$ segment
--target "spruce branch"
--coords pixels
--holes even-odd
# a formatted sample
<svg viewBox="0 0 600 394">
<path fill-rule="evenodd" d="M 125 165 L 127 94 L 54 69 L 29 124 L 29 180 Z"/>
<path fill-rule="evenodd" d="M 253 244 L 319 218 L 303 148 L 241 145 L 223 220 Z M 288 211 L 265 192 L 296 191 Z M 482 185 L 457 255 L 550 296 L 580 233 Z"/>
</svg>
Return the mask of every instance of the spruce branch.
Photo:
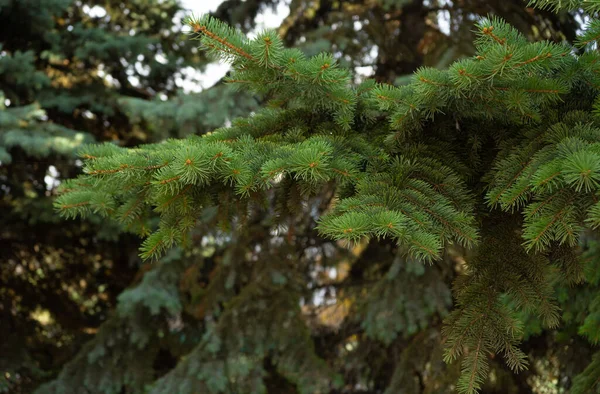
<svg viewBox="0 0 600 394">
<path fill-rule="evenodd" d="M 220 60 L 233 63 L 230 84 L 270 97 L 279 109 L 264 110 L 202 136 L 127 149 L 106 145 L 82 149 L 85 168 L 78 182 L 69 182 L 56 200 L 56 209 L 69 218 L 97 213 L 130 227 L 153 212 L 161 219 L 141 247 L 142 258 L 155 259 L 172 246 L 185 244 L 204 209 L 218 207 L 211 225 L 243 226 L 253 211 L 274 203 L 278 224 L 303 205 L 305 198 L 326 192 L 335 196 L 335 203 L 314 213 L 319 233 L 329 239 L 358 243 L 370 238 L 391 240 L 401 259 L 418 262 L 439 260 L 453 243 L 476 254 L 467 261 L 468 275 L 456 286 L 457 308 L 447 317 L 445 361 L 461 359 L 460 392 L 477 392 L 487 376 L 489 353 L 503 354 L 509 367 L 518 372 L 527 366 L 525 355 L 517 348 L 522 330 L 515 314 L 522 311 L 539 315 L 548 327 L 559 323 L 546 256 L 556 247 L 573 249 L 585 230 L 600 227 L 600 127 L 589 107 L 600 83 L 599 55 L 586 50 L 581 56 L 565 45 L 547 42 L 532 43 L 499 18 L 486 18 L 477 24 L 476 56 L 456 62 L 447 70 L 420 68 L 409 85 L 398 87 L 370 82 L 353 88 L 349 72 L 338 65 L 330 53 L 307 58 L 298 49 L 286 49 L 277 34 L 266 30 L 253 39 L 211 17 L 188 19 L 202 48 Z M 476 207 L 482 188 L 493 214 L 511 225 L 495 233 Z M 591 24 L 579 43 L 589 46 L 596 40 L 596 26 Z M 289 357 L 280 355 L 282 372 L 294 379 Z M 257 285 L 246 293 L 259 298 L 274 291 Z M 482 158 L 482 146 L 491 146 L 495 157 Z M 478 170 L 491 162 L 491 170 L 481 179 Z M 230 343 L 241 346 L 245 338 L 233 338 Z M 512 213 L 521 214 L 523 219 L 515 225 Z M 387 339 L 400 331 L 386 328 Z M 557 3 L 538 1 L 537 5 L 546 7 Z M 295 346 L 290 351 L 304 353 Z"/>
</svg>

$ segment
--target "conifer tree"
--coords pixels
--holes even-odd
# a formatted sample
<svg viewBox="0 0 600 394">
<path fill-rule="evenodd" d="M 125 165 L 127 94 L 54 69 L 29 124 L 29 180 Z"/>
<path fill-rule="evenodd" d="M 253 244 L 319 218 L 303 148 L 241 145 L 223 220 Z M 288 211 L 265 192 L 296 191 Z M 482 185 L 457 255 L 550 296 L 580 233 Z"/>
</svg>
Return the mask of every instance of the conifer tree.
<svg viewBox="0 0 600 394">
<path fill-rule="evenodd" d="M 333 55 L 323 53 L 309 57 L 297 49 L 287 49 L 276 32 L 264 31 L 252 39 L 210 16 L 187 20 L 207 54 L 232 64 L 233 71 L 227 79 L 233 85 L 268 98 L 268 108 L 205 135 L 127 149 L 108 144 L 88 146 L 79 153 L 85 161 L 84 175 L 65 183 L 55 208 L 67 217 L 100 215 L 129 226 L 154 212 L 161 218 L 151 232 L 145 225 L 136 229 L 146 238 L 141 247 L 141 257 L 155 261 L 175 246 L 194 247 L 199 234 L 214 237 L 217 246 L 233 236 L 231 247 L 205 267 L 210 273 L 206 289 L 194 289 L 201 326 L 194 350 L 147 389 L 151 392 L 272 392 L 348 392 L 382 383 L 361 380 L 365 375 L 373 379 L 382 371 L 353 370 L 351 365 L 323 361 L 377 355 L 377 347 L 426 329 L 436 317 L 445 316 L 444 361 L 461 363 L 457 391 L 471 394 L 482 389 L 490 371 L 490 354 L 500 355 L 513 372 L 522 372 L 529 364 L 520 346 L 527 317 L 546 330 L 561 325 L 561 311 L 573 307 L 559 293 L 572 290 L 569 284 L 582 282 L 589 302 L 572 322 L 594 345 L 598 339 L 597 229 L 600 224 L 600 159 L 596 96 L 599 84 L 596 48 L 600 25 L 594 17 L 600 8 L 593 1 L 532 1 L 534 7 L 585 11 L 592 19 L 573 46 L 546 41 L 531 42 L 504 21 L 494 16 L 477 22 L 476 56 L 453 62 L 447 70 L 420 68 L 410 84 L 399 87 L 367 81 L 353 87 L 350 72 L 338 65 Z M 338 285 L 337 299 L 351 301 L 331 350 L 318 347 L 300 308 L 310 294 L 306 273 L 323 264 L 339 267 L 342 259 L 351 267 L 340 283 L 352 288 L 354 275 L 377 278 L 366 297 Z M 178 315 L 182 308 L 165 296 L 174 292 L 152 284 L 152 274 L 138 286 L 149 291 L 164 291 L 163 303 L 149 304 L 138 298 L 146 313 Z M 66 392 L 66 381 L 87 387 L 98 383 L 69 365 L 58 380 L 42 388 L 40 392 Z M 571 393 L 598 392 L 598 355 L 573 382 Z M 411 356 L 411 346 L 399 343 L 404 353 L 383 389 L 393 392 L 403 385 Z M 454 308 L 450 311 L 448 289 L 435 283 L 453 263 L 465 271 L 453 284 Z M 132 310 L 120 312 L 123 335 L 139 335 Z M 243 253 L 246 236 L 266 227 L 270 234 L 254 240 L 255 253 Z M 136 393 L 149 380 L 124 375 L 125 386 Z M 394 261 L 376 264 L 378 244 L 392 250 Z M 90 350 L 87 362 L 110 359 L 111 352 Z M 90 346 L 102 349 L 115 345 L 101 335 Z M 166 259 L 158 263 L 162 270 L 178 269 Z M 167 337 L 185 337 L 181 330 L 171 328 Z M 359 256 L 345 254 L 340 246 L 352 246 Z M 122 346 L 135 346 L 137 339 Z"/>
<path fill-rule="evenodd" d="M 231 104 L 233 93 L 216 94 L 222 88 L 185 97 L 175 84 L 180 71 L 192 61 L 201 69 L 207 62 L 186 39 L 177 22 L 184 13 L 176 1 L 143 0 L 125 4 L 120 1 L 5 1 L 0 3 L 0 195 L 0 342 L 0 392 L 30 392 L 42 382 L 53 377 L 92 335 L 114 307 L 118 295 L 134 280 L 140 261 L 136 254 L 136 240 L 113 224 L 104 222 L 98 216 L 68 224 L 55 216 L 52 205 L 58 183 L 82 171 L 74 151 L 84 143 L 108 140 L 124 146 L 199 133 L 223 124 L 227 118 L 247 114 L 256 106 L 256 99 L 247 95 L 236 95 L 237 105 Z M 150 120 L 155 128 L 146 127 Z"/>
<path fill-rule="evenodd" d="M 1 325 L 0 366 L 5 391 L 28 392 L 41 380 L 53 380 L 38 392 L 185 392 L 187 386 L 209 392 L 398 392 L 451 391 L 460 364 L 443 365 L 439 330 L 441 317 L 448 315 L 453 299 L 448 285 L 470 256 L 461 248 L 444 243 L 442 259 L 427 267 L 420 257 L 407 259 L 391 236 L 363 238 L 349 251 L 344 243 L 314 230 L 324 211 L 343 216 L 334 206 L 335 199 L 354 194 L 355 183 L 336 190 L 344 177 L 321 186 L 275 175 L 275 188 L 252 193 L 247 216 L 236 214 L 243 206 L 228 206 L 230 213 L 214 206 L 202 210 L 184 246 L 172 248 L 159 262 L 143 265 L 135 279 L 137 239 L 119 232 L 114 224 L 92 213 L 84 221 L 60 222 L 52 215 L 43 181 L 48 163 L 53 163 L 63 179 L 80 172 L 72 152 L 93 137 L 98 141 L 118 139 L 120 147 L 210 131 L 233 114 L 243 115 L 253 109 L 257 98 L 272 108 L 291 109 L 290 103 L 269 94 L 245 95 L 244 87 L 234 92 L 221 85 L 197 95 L 175 95 L 168 78 L 179 66 L 153 64 L 141 30 L 121 47 L 133 60 L 143 53 L 154 77 L 141 75 L 142 90 L 128 85 L 127 68 L 113 62 L 109 76 L 125 81 L 124 86 L 88 85 L 86 74 L 70 56 L 70 64 L 46 63 L 45 37 L 61 37 L 65 27 L 81 17 L 85 39 L 60 41 L 68 51 L 78 50 L 80 54 L 100 53 L 97 38 L 113 44 L 121 26 L 157 28 L 145 18 L 170 27 L 173 2 L 161 2 L 169 11 L 162 23 L 156 2 L 135 2 L 134 14 L 119 11 L 121 2 L 85 2 L 63 12 L 72 3 L 59 1 L 28 9 L 15 2 L 2 9 L 8 49 L 3 59 L 2 88 L 10 99 L 0 133 L 11 137 L 3 147 L 9 155 L 0 171 L 15 177 L 1 185 L 5 191 L 3 253 L 11 253 L 2 268 L 2 314 Z M 377 1 L 339 2 L 298 0 L 291 3 L 289 16 L 279 30 L 287 46 L 294 46 L 310 57 L 322 50 L 332 51 L 340 68 L 371 65 L 364 55 L 374 45 L 380 47 L 374 65 L 378 81 L 391 81 L 422 64 L 444 67 L 454 58 L 472 54 L 471 25 L 460 21 L 490 12 L 503 16 L 531 39 L 571 37 L 572 14 L 555 15 L 552 10 L 528 12 L 520 1 L 448 3 L 441 1 Z M 441 159 L 457 167 L 458 180 L 442 172 L 432 176 L 464 184 L 479 196 L 475 183 L 491 164 L 490 141 L 476 149 L 456 149 L 464 141 L 451 138 L 423 139 L 421 134 L 405 141 L 424 143 L 413 149 L 432 149 L 426 173 Z M 567 335 L 593 333 L 595 310 L 591 285 L 572 286 L 553 282 Z M 530 370 L 515 376 L 502 375 L 501 363 L 491 359 L 490 369 L 500 393 L 534 378 L 548 384 L 554 371 L 533 371 L 541 358 L 528 350 L 556 352 L 566 342 L 549 338 L 547 345 L 524 343 L 520 348 L 529 355 Z M 314 134 L 316 127 L 340 132 L 325 108 L 308 111 L 301 102 L 289 119 L 297 143 Z M 245 31 L 253 27 L 254 15 L 275 1 L 225 1 L 214 15 Z M 375 144 L 382 145 L 389 127 L 383 120 L 386 113 L 368 104 L 354 110 L 355 132 L 377 129 Z M 519 307 L 518 319 L 526 323 L 523 338 L 563 332 L 542 328 L 535 310 Z M 155 229 L 158 214 L 133 204 L 134 214 L 148 221 L 126 221 L 125 231 Z M 209 60 L 178 37 L 176 56 L 193 56 L 195 66 Z M 561 388 L 592 359 L 579 355 L 568 372 L 562 367 Z M 432 22 L 441 11 L 449 14 L 452 34 L 444 37 Z M 594 279 L 574 264 L 561 264 L 573 282 Z M 111 20 L 87 17 L 85 8 L 98 5 L 112 9 Z M 387 167 L 399 152 L 388 146 L 380 164 Z M 355 157 L 349 159 L 361 174 L 372 162 Z M 584 384 L 595 375 L 592 365 L 578 381 Z M 59 225 L 65 237 L 45 237 Z M 217 189 L 218 198 L 228 201 L 236 196 Z M 31 185 L 21 180 L 31 180 L 38 195 L 31 205 Z M 50 78 L 75 83 L 56 88 Z M 163 91 L 170 99 L 164 102 L 151 95 Z M 577 352 L 593 348 L 585 343 L 577 343 Z M 581 246 L 593 251 L 591 235 Z M 367 153 L 373 149 L 367 137 L 362 148 Z M 47 312 L 55 322 L 41 325 Z M 476 206 L 477 220 L 488 211 Z M 350 132 L 345 130 L 335 137 L 343 141 Z M 457 126 L 446 118 L 445 131 Z M 357 30 L 354 21 L 371 22 Z M 54 374 L 69 359 L 58 378 Z M 349 81 L 358 81 L 349 68 Z M 267 126 L 269 115 L 257 124 Z M 16 20 L 27 22 L 11 29 Z M 462 154 L 470 161 L 454 160 Z M 261 162 L 254 151 L 247 154 Z M 96 293 L 96 285 L 108 287 Z M 97 64 L 88 64 L 91 74 Z"/>
</svg>

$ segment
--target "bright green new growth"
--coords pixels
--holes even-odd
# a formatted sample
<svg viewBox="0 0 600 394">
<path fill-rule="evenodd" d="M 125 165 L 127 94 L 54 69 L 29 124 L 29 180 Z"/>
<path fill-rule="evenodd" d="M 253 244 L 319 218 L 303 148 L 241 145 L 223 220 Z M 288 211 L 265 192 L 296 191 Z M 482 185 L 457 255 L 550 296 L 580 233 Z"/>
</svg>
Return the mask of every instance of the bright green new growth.
<svg viewBox="0 0 600 394">
<path fill-rule="evenodd" d="M 489 353 L 500 353 L 514 372 L 526 368 L 526 356 L 518 347 L 522 329 L 515 313 L 523 310 L 540 315 L 546 327 L 559 325 L 558 308 L 552 297 L 553 263 L 547 253 L 576 247 L 581 233 L 600 227 L 600 130 L 597 116 L 589 109 L 600 85 L 600 54 L 591 50 L 578 55 L 568 46 L 546 42 L 530 43 L 514 29 L 494 17 L 478 23 L 477 57 L 455 62 L 448 70 L 420 69 L 411 84 L 399 88 L 367 81 L 354 89 L 347 71 L 338 67 L 332 55 L 324 54 L 306 59 L 299 50 L 286 49 L 275 32 L 264 32 L 251 40 L 212 17 L 187 20 L 205 50 L 217 58 L 231 62 L 234 71 L 228 82 L 270 98 L 270 108 L 203 136 L 128 149 L 109 144 L 86 147 L 80 155 L 85 159 L 85 175 L 65 183 L 55 206 L 67 217 L 97 213 L 116 219 L 130 229 L 147 237 L 142 246 L 143 258 L 157 258 L 173 245 L 189 243 L 188 234 L 207 210 L 218 207 L 217 220 L 222 226 L 242 225 L 254 206 L 287 206 L 280 201 L 295 193 L 307 197 L 335 184 L 337 201 L 321 219 L 317 230 L 327 238 L 355 242 L 367 237 L 393 239 L 406 258 L 434 262 L 450 247 L 475 252 L 467 258 L 468 272 L 454 287 L 458 307 L 447 318 L 446 362 L 462 358 L 462 374 L 458 384 L 459 392 L 475 393 L 487 377 Z M 587 48 L 599 38 L 600 24 L 594 20 L 578 42 Z M 493 160 L 478 154 L 484 143 L 496 145 L 498 153 Z M 156 231 L 143 226 L 152 209 L 161 217 Z M 583 5 L 588 12 L 597 12 L 597 2 L 570 2 L 568 8 Z M 576 386 L 582 394 L 596 383 L 581 378 Z M 522 213 L 524 220 L 495 211 L 489 219 L 489 208 Z M 560 268 L 567 274 L 577 262 L 574 254 Z M 480 174 L 478 165 L 493 162 L 491 173 Z M 560 2 L 538 1 L 535 5 L 556 9 Z M 598 369 L 598 357 L 588 369 Z M 484 193 L 487 207 L 479 206 Z M 397 335 L 393 328 L 386 336 Z M 515 232 L 522 224 L 522 235 Z"/>
</svg>

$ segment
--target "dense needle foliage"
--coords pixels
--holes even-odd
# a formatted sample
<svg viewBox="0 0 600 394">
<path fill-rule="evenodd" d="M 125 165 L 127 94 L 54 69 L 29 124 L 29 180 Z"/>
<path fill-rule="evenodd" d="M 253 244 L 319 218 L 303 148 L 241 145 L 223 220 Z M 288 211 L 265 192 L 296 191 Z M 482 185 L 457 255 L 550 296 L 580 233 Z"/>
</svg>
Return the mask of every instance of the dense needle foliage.
<svg viewBox="0 0 600 394">
<path fill-rule="evenodd" d="M 294 0 L 285 4 L 288 14 L 276 32 L 254 29 L 261 14 L 284 3 L 276 0 L 225 0 L 212 15 L 180 21 L 185 14 L 176 0 L 11 0 L 0 3 L 0 88 L 3 92 L 0 124 L 0 393 L 297 393 L 366 394 L 479 392 L 486 393 L 587 393 L 600 391 L 600 295 L 598 110 L 597 2 L 496 0 L 451 2 L 444 0 Z M 231 63 L 232 71 L 214 86 L 194 94 L 179 90 L 193 67 L 201 69 L 212 61 Z"/>
<path fill-rule="evenodd" d="M 560 322 L 559 308 L 553 292 L 556 281 L 582 281 L 581 250 L 600 224 L 600 136 L 595 101 L 600 83 L 596 40 L 600 35 L 600 24 L 594 18 L 577 40 L 576 47 L 548 42 L 528 42 L 519 32 L 496 17 L 477 22 L 476 56 L 453 63 L 446 71 L 429 68 L 418 69 L 410 85 L 399 87 L 367 81 L 354 88 L 348 71 L 338 66 L 333 56 L 326 53 L 307 58 L 300 50 L 285 48 L 277 34 L 268 30 L 251 39 L 210 16 L 187 20 L 202 48 L 213 56 L 231 63 L 234 70 L 227 81 L 241 88 L 269 97 L 269 108 L 206 135 L 127 150 L 110 145 L 88 146 L 81 154 L 86 158 L 84 175 L 65 184 L 55 207 L 68 217 L 101 214 L 133 227 L 152 211 L 161 216 L 157 228 L 137 227 L 147 237 L 141 248 L 143 258 L 156 259 L 175 245 L 187 245 L 199 219 L 228 229 L 247 226 L 255 211 L 277 206 L 267 220 L 291 230 L 290 212 L 327 188 L 333 193 L 315 228 L 326 238 L 356 244 L 369 238 L 393 241 L 400 264 L 435 263 L 451 250 L 465 258 L 466 272 L 455 284 L 456 305 L 445 322 L 445 361 L 461 359 L 462 371 L 457 385 L 459 392 L 472 393 L 480 389 L 489 373 L 489 354 L 500 354 L 516 373 L 527 367 L 527 357 L 518 346 L 523 333 L 519 312 L 540 316 L 543 327 L 556 327 Z M 175 386 L 180 393 L 195 392 L 200 386 L 216 393 L 225 390 L 226 384 L 207 371 L 218 365 L 230 368 L 229 383 L 235 381 L 242 392 L 265 391 L 260 360 L 267 356 L 281 374 L 304 393 L 324 392 L 342 384 L 303 343 L 307 335 L 299 318 L 302 282 L 282 257 L 257 266 L 248 284 L 235 294 L 194 352 L 155 385 L 152 392 L 166 392 Z M 574 385 L 582 393 L 596 390 L 597 357 Z M 538 2 L 540 6 L 560 8 L 560 2 Z M 596 9 L 584 2 L 592 18 Z"/>
</svg>

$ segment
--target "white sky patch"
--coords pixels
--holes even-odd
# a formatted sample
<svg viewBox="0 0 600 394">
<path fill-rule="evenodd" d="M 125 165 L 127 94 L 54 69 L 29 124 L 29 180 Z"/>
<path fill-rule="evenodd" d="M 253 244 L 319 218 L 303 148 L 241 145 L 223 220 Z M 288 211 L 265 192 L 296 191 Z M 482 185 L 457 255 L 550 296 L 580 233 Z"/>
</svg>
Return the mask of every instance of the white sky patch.
<svg viewBox="0 0 600 394">
<path fill-rule="evenodd" d="M 275 29 L 279 27 L 283 21 L 289 14 L 289 5 L 285 2 L 280 2 L 277 6 L 275 12 L 271 8 L 267 8 L 265 12 L 261 14 L 257 15 L 255 21 L 257 30 L 266 29 Z"/>
<path fill-rule="evenodd" d="M 146 76 L 150 75 L 151 70 L 150 67 L 151 66 L 145 65 L 139 61 L 137 62 L 136 62 L 134 66 L 139 75 Z"/>
<path fill-rule="evenodd" d="M 332 287 L 328 288 L 330 289 L 325 288 L 317 289 L 313 292 L 312 296 L 312 303 L 316 306 L 332 305 L 336 304 L 336 289 Z"/>
<path fill-rule="evenodd" d="M 168 60 L 167 59 L 164 55 L 165 54 L 158 53 L 160 54 L 155 55 L 155 59 L 158 63 L 163 64 L 167 64 Z"/>
<path fill-rule="evenodd" d="M 360 67 L 355 67 L 356 76 L 355 81 L 355 83 L 359 83 L 372 76 L 374 72 L 374 67 L 372 66 L 364 66 Z"/>
<path fill-rule="evenodd" d="M 100 64 L 98 68 L 97 73 L 100 78 L 103 78 L 106 83 L 110 86 L 114 86 L 118 88 L 120 87 L 120 85 L 119 81 L 112 77 L 112 75 L 108 74 L 104 71 L 104 65 Z"/>
<path fill-rule="evenodd" d="M 106 10 L 102 7 L 97 5 L 92 7 L 90 7 L 86 5 L 83 6 L 83 11 L 91 17 L 96 18 L 103 18 L 107 14 Z"/>
<path fill-rule="evenodd" d="M 130 84 L 134 87 L 139 87 L 140 85 L 140 79 L 136 76 L 128 76 L 128 78 L 127 78 Z"/>
<path fill-rule="evenodd" d="M 215 11 L 222 2 L 224 0 L 182 0 L 181 3 L 183 8 L 189 10 L 193 12 L 197 15 Z"/>
<path fill-rule="evenodd" d="M 450 12 L 447 10 L 442 10 L 437 13 L 438 26 L 441 32 L 447 35 L 450 35 Z"/>
<path fill-rule="evenodd" d="M 587 27 L 590 22 L 590 18 L 588 15 L 576 14 L 574 17 L 576 21 L 579 25 L 580 26 L 576 31 L 577 35 L 582 35 L 585 29 L 583 28 Z"/>
<path fill-rule="evenodd" d="M 447 35 L 450 35 L 450 12 L 447 10 L 440 10 L 437 14 L 437 18 L 438 26 L 441 32 Z M 453 1 L 451 0 L 440 0 L 440 7 L 453 7 Z"/>
<path fill-rule="evenodd" d="M 176 86 L 183 88 L 185 93 L 198 93 L 204 89 L 209 88 L 216 83 L 219 79 L 223 77 L 228 70 L 230 66 L 217 63 L 212 63 L 207 65 L 204 73 L 200 72 L 196 69 L 192 67 L 186 67 L 180 70 L 179 74 L 175 79 Z M 222 69 L 224 65 L 226 69 Z"/>
<path fill-rule="evenodd" d="M 355 83 L 359 83 L 370 77 L 374 74 L 374 66 L 363 66 L 361 67 L 355 67 L 355 72 L 356 74 L 355 79 Z M 373 45 L 370 50 L 369 54 L 365 60 L 366 63 L 374 63 L 378 56 L 379 49 L 377 45 Z"/>
<path fill-rule="evenodd" d="M 46 176 L 45 175 L 44 180 L 46 184 L 46 188 L 47 190 L 51 190 L 60 185 L 60 181 L 58 179 L 60 175 L 56 168 L 56 167 L 52 166 L 52 165 L 48 167 L 48 168 Z"/>
<path fill-rule="evenodd" d="M 336 279 L 337 277 L 337 269 L 335 268 L 329 268 L 326 270 L 328 275 L 330 279 Z"/>
</svg>

